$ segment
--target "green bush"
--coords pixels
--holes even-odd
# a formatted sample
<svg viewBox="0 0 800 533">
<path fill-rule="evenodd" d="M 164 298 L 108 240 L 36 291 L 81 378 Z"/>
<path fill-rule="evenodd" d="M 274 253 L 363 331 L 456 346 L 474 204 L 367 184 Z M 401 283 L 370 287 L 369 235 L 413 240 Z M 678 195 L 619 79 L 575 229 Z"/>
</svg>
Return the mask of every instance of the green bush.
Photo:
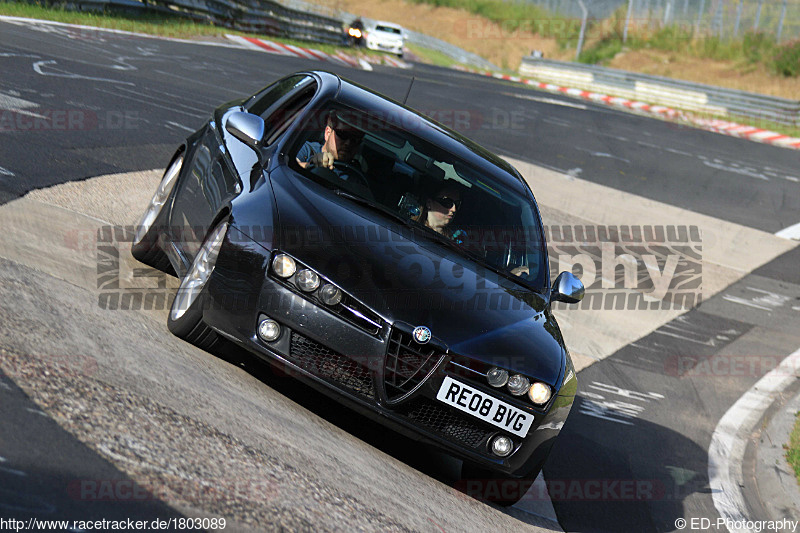
<svg viewBox="0 0 800 533">
<path fill-rule="evenodd" d="M 773 60 L 773 69 L 779 74 L 788 77 L 797 77 L 800 73 L 800 40 L 796 40 L 779 46 Z"/>
<path fill-rule="evenodd" d="M 756 32 L 750 31 L 744 34 L 742 45 L 743 51 L 745 56 L 750 63 L 758 63 L 767 61 L 775 55 L 776 47 L 774 40 L 774 36 L 766 34 L 762 32 Z"/>
<path fill-rule="evenodd" d="M 693 36 L 691 31 L 687 30 L 681 25 L 670 25 L 659 29 L 649 40 L 649 46 L 653 48 L 679 52 L 687 49 L 691 43 Z"/>
<path fill-rule="evenodd" d="M 606 64 L 618 54 L 622 49 L 622 44 L 621 39 L 614 37 L 608 37 L 583 50 L 578 59 L 578 62 L 590 64 Z"/>
</svg>

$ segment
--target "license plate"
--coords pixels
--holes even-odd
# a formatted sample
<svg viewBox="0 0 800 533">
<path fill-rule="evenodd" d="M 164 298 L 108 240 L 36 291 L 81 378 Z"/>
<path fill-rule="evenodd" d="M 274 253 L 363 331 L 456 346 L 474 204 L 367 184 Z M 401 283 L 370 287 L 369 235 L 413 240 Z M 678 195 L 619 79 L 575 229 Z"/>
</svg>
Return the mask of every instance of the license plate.
<svg viewBox="0 0 800 533">
<path fill-rule="evenodd" d="M 446 376 L 437 394 L 436 399 L 513 434 L 525 438 L 534 420 L 534 416 L 501 400 L 472 387 Z"/>
</svg>

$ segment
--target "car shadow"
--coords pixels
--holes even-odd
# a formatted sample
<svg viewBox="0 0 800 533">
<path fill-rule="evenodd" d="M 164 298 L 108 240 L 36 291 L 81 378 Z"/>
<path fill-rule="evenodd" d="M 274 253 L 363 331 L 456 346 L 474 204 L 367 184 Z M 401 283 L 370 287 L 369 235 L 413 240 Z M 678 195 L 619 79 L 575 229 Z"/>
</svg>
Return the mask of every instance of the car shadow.
<svg viewBox="0 0 800 533">
<path fill-rule="evenodd" d="M 629 425 L 615 423 L 601 417 L 586 415 L 592 409 L 581 409 L 588 401 L 579 396 L 544 468 L 551 500 L 562 527 L 567 531 L 617 532 L 622 531 L 674 531 L 676 520 L 686 516 L 687 500 L 693 500 L 690 506 L 702 512 L 702 506 L 697 497 L 711 492 L 707 475 L 708 465 L 707 451 L 688 438 L 669 428 L 640 419 L 631 420 Z"/>
</svg>

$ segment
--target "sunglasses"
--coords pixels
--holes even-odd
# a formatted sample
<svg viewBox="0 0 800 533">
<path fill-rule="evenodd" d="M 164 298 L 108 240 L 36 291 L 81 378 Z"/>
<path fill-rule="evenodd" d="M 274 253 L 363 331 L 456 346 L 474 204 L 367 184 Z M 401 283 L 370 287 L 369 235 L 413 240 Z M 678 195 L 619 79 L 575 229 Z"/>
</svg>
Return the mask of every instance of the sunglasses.
<svg viewBox="0 0 800 533">
<path fill-rule="evenodd" d="M 439 204 L 446 209 L 451 209 L 454 205 L 458 209 L 460 209 L 462 201 L 460 200 L 454 200 L 448 197 L 438 197 L 433 199 Z"/>
<path fill-rule="evenodd" d="M 334 129 L 335 135 L 345 142 L 360 142 L 363 138 L 363 132 L 357 132 L 349 131 L 345 129 L 340 130 Z"/>
</svg>

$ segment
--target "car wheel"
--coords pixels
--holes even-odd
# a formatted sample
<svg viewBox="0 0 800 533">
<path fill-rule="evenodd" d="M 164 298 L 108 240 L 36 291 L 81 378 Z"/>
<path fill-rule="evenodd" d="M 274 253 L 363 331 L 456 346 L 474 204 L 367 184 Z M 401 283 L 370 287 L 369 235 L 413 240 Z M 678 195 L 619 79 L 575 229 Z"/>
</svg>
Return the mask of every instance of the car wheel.
<svg viewBox="0 0 800 533">
<path fill-rule="evenodd" d="M 148 206 L 135 229 L 136 229 L 131 250 L 132 256 L 139 261 L 160 270 L 174 275 L 174 270 L 168 258 L 158 245 L 158 231 L 153 225 L 157 219 L 171 192 L 176 182 L 184 160 L 183 154 L 179 154 L 172 162 L 166 170 L 158 187 Z"/>
<path fill-rule="evenodd" d="M 203 349 L 212 348 L 218 339 L 217 334 L 203 322 L 203 312 L 205 299 L 205 287 L 213 271 L 228 225 L 226 219 L 215 226 L 213 230 L 208 234 L 177 291 L 168 316 L 168 328 L 175 335 Z"/>
</svg>

